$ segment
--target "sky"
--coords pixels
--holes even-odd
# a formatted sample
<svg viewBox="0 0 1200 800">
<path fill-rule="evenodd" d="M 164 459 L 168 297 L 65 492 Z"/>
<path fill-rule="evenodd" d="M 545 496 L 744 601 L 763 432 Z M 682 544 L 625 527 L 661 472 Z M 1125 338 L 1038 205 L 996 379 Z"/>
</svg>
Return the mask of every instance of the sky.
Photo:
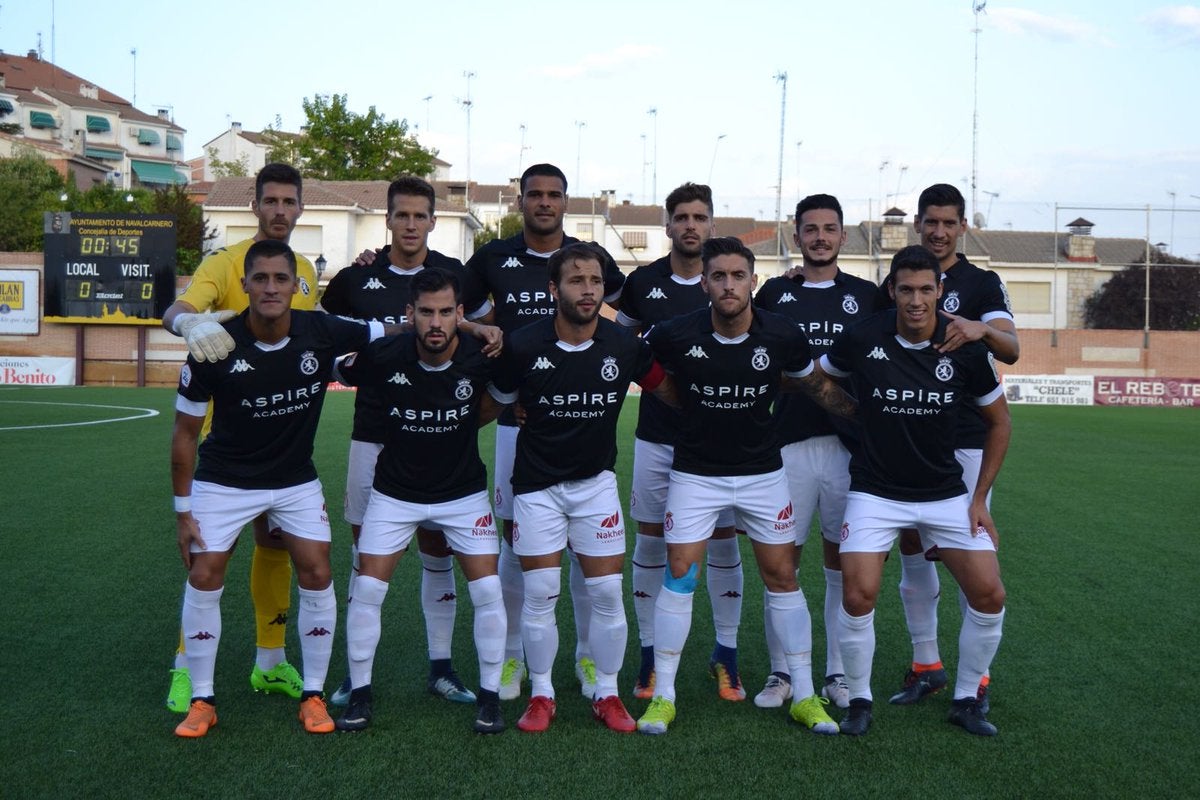
<svg viewBox="0 0 1200 800">
<path fill-rule="evenodd" d="M 879 216 L 880 205 L 914 213 L 919 190 L 935 182 L 955 183 L 991 229 L 1053 230 L 1082 215 L 1093 222 L 1096 236 L 1146 237 L 1148 204 L 1150 239 L 1179 255 L 1200 259 L 1200 5 L 1168 5 L 1149 0 L 1028 0 L 1022 3 L 989 2 L 976 18 L 971 0 L 834 3 L 615 1 L 561 4 L 460 0 L 454 3 L 261 3 L 209 0 L 204 5 L 82 0 L 0 0 L 0 50 L 21 55 L 41 43 L 42 56 L 146 109 L 169 108 L 185 134 L 186 158 L 236 122 L 253 131 L 275 122 L 296 131 L 303 122 L 302 99 L 319 94 L 346 94 L 351 109 L 406 120 L 419 140 L 452 164 L 451 177 L 501 184 L 532 163 L 550 161 L 565 170 L 571 195 L 584 198 L 612 188 L 618 200 L 661 202 L 670 189 L 689 179 L 713 185 L 717 219 L 728 215 L 775 219 L 778 190 L 784 218 L 802 196 L 824 191 L 840 197 L 848 223 Z"/>
</svg>

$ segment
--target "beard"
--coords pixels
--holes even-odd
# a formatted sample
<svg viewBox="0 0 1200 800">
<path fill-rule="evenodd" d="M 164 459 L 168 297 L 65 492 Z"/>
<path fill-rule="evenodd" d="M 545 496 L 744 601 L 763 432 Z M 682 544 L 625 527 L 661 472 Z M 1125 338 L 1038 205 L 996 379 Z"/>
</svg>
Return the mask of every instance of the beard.
<svg viewBox="0 0 1200 800">
<path fill-rule="evenodd" d="M 590 313 L 581 312 L 575 303 L 567 304 L 560 303 L 558 307 L 560 312 L 568 322 L 577 325 L 586 325 L 594 321 L 599 314 L 600 310 L 600 303 L 596 303 L 594 307 Z"/>
<path fill-rule="evenodd" d="M 442 331 L 444 338 L 437 342 L 431 344 L 428 338 L 428 333 L 421 336 L 420 341 L 422 348 L 427 352 L 433 354 L 440 354 L 450 347 L 457 337 L 457 331 L 452 329 L 448 331 Z"/>
</svg>

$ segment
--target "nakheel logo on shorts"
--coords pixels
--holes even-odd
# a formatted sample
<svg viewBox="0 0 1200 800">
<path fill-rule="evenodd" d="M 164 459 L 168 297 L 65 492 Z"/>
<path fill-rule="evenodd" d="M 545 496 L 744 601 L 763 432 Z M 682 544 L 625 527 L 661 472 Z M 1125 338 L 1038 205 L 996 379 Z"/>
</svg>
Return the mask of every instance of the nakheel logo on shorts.
<svg viewBox="0 0 1200 800">
<path fill-rule="evenodd" d="M 624 536 L 624 530 L 621 521 L 620 512 L 618 511 L 602 520 L 600 524 L 601 529 L 597 533 L 597 538 L 605 540 Z"/>
<path fill-rule="evenodd" d="M 665 531 L 672 531 L 674 523 L 672 511 L 665 514 L 663 526 Z"/>
<path fill-rule="evenodd" d="M 777 513 L 777 521 L 774 526 L 775 531 L 785 531 L 795 526 L 793 506 L 790 502 L 787 506 Z"/>
<path fill-rule="evenodd" d="M 496 533 L 492 514 L 489 513 L 477 519 L 474 524 L 472 531 L 472 535 L 476 537 L 494 537 Z"/>
<path fill-rule="evenodd" d="M 840 541 L 844 542 L 847 540 L 850 534 L 850 530 L 848 522 L 844 521 L 841 526 L 840 533 Z"/>
</svg>

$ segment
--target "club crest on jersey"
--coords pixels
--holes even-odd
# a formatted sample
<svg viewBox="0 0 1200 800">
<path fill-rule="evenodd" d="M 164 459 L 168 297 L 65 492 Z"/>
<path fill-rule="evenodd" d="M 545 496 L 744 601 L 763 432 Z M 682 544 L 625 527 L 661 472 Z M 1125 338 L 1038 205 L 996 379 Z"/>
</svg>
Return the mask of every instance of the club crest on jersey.
<svg viewBox="0 0 1200 800">
<path fill-rule="evenodd" d="M 604 358 L 600 373 L 603 379 L 610 382 L 616 380 L 619 374 L 619 370 L 616 357 L 609 356 Z"/>
<path fill-rule="evenodd" d="M 844 296 L 842 303 L 842 308 L 845 313 L 850 314 L 857 314 L 859 311 L 859 306 L 856 299 L 853 295 L 848 294 Z"/>
<path fill-rule="evenodd" d="M 300 371 L 306 375 L 311 375 L 317 372 L 319 365 L 319 361 L 313 351 L 306 351 L 301 355 L 300 366 Z"/>
<path fill-rule="evenodd" d="M 960 300 L 957 290 L 953 290 L 943 298 L 943 309 L 950 313 L 957 313 L 960 307 Z"/>
<path fill-rule="evenodd" d="M 646 296 L 647 299 L 667 299 L 666 293 L 659 287 L 654 287 Z"/>
<path fill-rule="evenodd" d="M 304 277 L 299 277 L 299 285 L 301 294 L 305 296 L 309 296 L 311 292 L 311 288 L 307 281 Z"/>
<path fill-rule="evenodd" d="M 519 268 L 524 267 L 522 263 L 516 256 L 511 256 L 499 266 L 502 268 Z"/>
<path fill-rule="evenodd" d="M 190 366 L 185 363 L 181 369 L 180 378 L 180 384 L 184 387 L 189 387 L 192 375 L 190 368 Z"/>
<path fill-rule="evenodd" d="M 377 277 L 371 276 L 367 282 L 363 284 L 362 289 L 367 290 L 381 290 L 386 288 L 382 281 L 380 281 Z"/>
<path fill-rule="evenodd" d="M 758 371 L 764 371 L 770 366 L 770 358 L 767 352 L 767 347 L 760 346 L 755 348 L 751 360 L 751 366 Z"/>
<path fill-rule="evenodd" d="M 455 397 L 461 401 L 465 401 L 472 397 L 473 393 L 473 388 L 469 378 L 462 378 L 459 381 L 455 389 Z"/>
<path fill-rule="evenodd" d="M 954 369 L 950 357 L 943 357 L 939 360 L 935 370 L 935 376 L 941 381 L 946 382 L 952 379 L 954 375 Z"/>
</svg>

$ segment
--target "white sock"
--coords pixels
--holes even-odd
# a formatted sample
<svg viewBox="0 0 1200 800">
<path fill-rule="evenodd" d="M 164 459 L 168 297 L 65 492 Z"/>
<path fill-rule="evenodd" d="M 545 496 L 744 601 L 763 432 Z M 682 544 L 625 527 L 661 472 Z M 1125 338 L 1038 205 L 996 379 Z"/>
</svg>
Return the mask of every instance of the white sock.
<svg viewBox="0 0 1200 800">
<path fill-rule="evenodd" d="M 505 652 L 506 659 L 511 658 L 524 662 L 524 655 L 522 645 L 522 630 L 521 623 L 524 593 L 524 579 L 519 559 L 508 542 L 501 538 L 498 571 L 502 590 L 508 628 L 506 633 Z"/>
<path fill-rule="evenodd" d="M 298 589 L 299 603 L 298 625 L 303 663 L 304 690 L 323 692 L 332 653 L 337 614 L 335 593 L 331 583 L 322 590 Z"/>
<path fill-rule="evenodd" d="M 707 560 L 706 581 L 712 607 L 717 644 L 736 649 L 742 606 L 744 578 L 738 542 L 735 536 L 728 539 L 709 539 L 707 546 Z"/>
<path fill-rule="evenodd" d="M 480 578 L 467 583 L 474 610 L 474 640 L 478 656 L 481 690 L 498 691 L 505 649 L 504 644 L 507 628 L 500 578 L 494 575 Z"/>
<path fill-rule="evenodd" d="M 381 607 L 389 587 L 388 583 L 372 577 L 359 575 L 355 585 L 358 595 L 348 607 L 346 618 L 346 634 L 350 681 L 352 688 L 360 688 L 371 684 L 374 658 L 381 636 Z"/>
<path fill-rule="evenodd" d="M 286 651 L 284 647 L 269 648 L 260 646 L 256 648 L 256 666 L 265 671 L 269 671 L 279 664 L 285 661 L 286 657 Z"/>
<path fill-rule="evenodd" d="M 575 663 L 586 657 L 591 657 L 590 644 L 590 623 L 592 615 L 592 608 L 587 589 L 587 584 L 576 554 L 568 548 L 569 574 L 569 591 L 571 595 L 576 632 Z"/>
<path fill-rule="evenodd" d="M 641 646 L 654 646 L 654 626 L 655 602 L 663 583 L 663 577 L 666 564 L 666 543 L 663 537 L 650 536 L 638 533 L 636 537 L 631 569 L 632 575 L 633 603 L 638 626 L 639 638 Z"/>
<path fill-rule="evenodd" d="M 191 677 L 193 698 L 214 696 L 213 683 L 216 656 L 221 636 L 222 623 L 220 605 L 223 587 L 212 591 L 197 590 L 188 583 L 185 587 L 181 618 L 181 629 L 186 645 L 187 666 Z"/>
<path fill-rule="evenodd" d="M 525 653 L 532 686 L 532 696 L 555 697 L 551 676 L 552 666 L 558 650 L 559 636 L 555 615 L 555 608 L 561 589 L 561 569 L 557 567 L 532 570 L 524 573 L 525 584 L 524 601 L 521 618 L 521 630 Z"/>
<path fill-rule="evenodd" d="M 913 648 L 913 663 L 932 664 L 940 661 L 937 637 L 938 622 L 937 609 L 940 587 L 936 564 L 925 559 L 922 553 L 911 555 L 901 555 L 901 569 L 902 577 L 899 587 L 907 624 Z"/>
<path fill-rule="evenodd" d="M 694 593 L 679 593 L 663 586 L 656 601 L 655 614 L 655 642 L 654 649 L 656 678 L 655 695 L 674 701 L 675 697 L 675 680 L 682 652 L 690 630 Z"/>
<path fill-rule="evenodd" d="M 355 581 L 360 571 L 360 555 L 358 549 L 357 544 L 352 542 L 351 547 L 351 568 L 347 584 L 347 588 L 346 601 L 348 606 L 352 603 L 354 596 Z"/>
<path fill-rule="evenodd" d="M 1005 614 L 1004 609 L 994 614 L 983 613 L 969 607 L 964 616 L 959 639 L 959 662 L 954 695 L 955 699 L 975 697 L 982 677 L 986 674 L 997 651 L 1002 637 L 1002 625 Z"/>
<path fill-rule="evenodd" d="M 628 631 L 622 595 L 622 575 L 618 573 L 586 579 L 587 591 L 591 599 L 592 615 L 590 622 L 590 651 L 594 660 L 597 680 L 594 699 L 617 695 L 617 678 L 624 659 Z"/>
<path fill-rule="evenodd" d="M 456 614 L 456 592 L 453 556 L 440 557 L 419 553 L 422 566 L 421 601 L 427 634 L 428 653 L 430 661 L 451 658 L 452 640 Z"/>
<path fill-rule="evenodd" d="M 764 588 L 763 593 L 764 628 L 769 657 L 770 671 L 774 673 L 789 674 L 783 645 L 777 634 L 769 600 L 769 591 Z"/>
<path fill-rule="evenodd" d="M 842 571 L 824 568 L 825 584 L 825 595 L 823 617 L 827 641 L 827 656 L 825 676 L 844 674 L 842 657 L 837 638 L 838 626 L 838 610 L 841 606 L 843 589 Z"/>
<path fill-rule="evenodd" d="M 851 699 L 862 698 L 869 700 L 873 699 L 870 686 L 873 658 L 875 649 L 874 610 L 865 615 L 857 617 L 850 615 L 839 603 L 838 638 L 845 670 L 845 677 L 850 693 Z"/>
<path fill-rule="evenodd" d="M 803 592 L 798 589 L 792 592 L 777 593 L 768 591 L 767 599 L 772 624 L 783 649 L 793 689 L 793 698 L 800 701 L 814 695 L 811 664 L 812 637 L 811 618 Z"/>
<path fill-rule="evenodd" d="M 960 587 L 958 590 L 958 596 L 960 611 L 965 620 L 969 608 L 969 604 L 965 594 Z M 989 671 L 985 672 L 985 676 L 990 676 L 990 668 Z"/>
</svg>

